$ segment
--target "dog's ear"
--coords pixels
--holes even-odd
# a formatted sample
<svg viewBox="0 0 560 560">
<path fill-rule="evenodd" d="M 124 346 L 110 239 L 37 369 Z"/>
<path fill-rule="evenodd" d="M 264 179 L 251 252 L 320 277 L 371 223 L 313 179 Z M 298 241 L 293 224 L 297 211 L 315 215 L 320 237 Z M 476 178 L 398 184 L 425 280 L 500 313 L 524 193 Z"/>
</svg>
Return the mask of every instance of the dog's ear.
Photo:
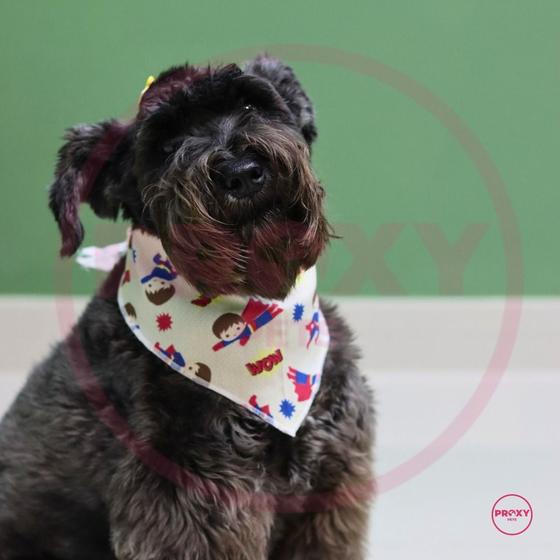
<svg viewBox="0 0 560 560">
<path fill-rule="evenodd" d="M 313 105 L 297 78 L 292 68 L 275 58 L 262 54 L 244 64 L 244 69 L 245 73 L 258 76 L 266 79 L 271 82 L 280 95 L 284 100 L 295 117 L 297 122 L 304 137 L 309 145 L 313 142 L 317 135 L 315 123 Z"/>
<path fill-rule="evenodd" d="M 130 126 L 115 120 L 109 120 L 93 125 L 78 125 L 68 129 L 64 135 L 65 143 L 59 151 L 54 181 L 49 190 L 49 205 L 59 226 L 62 238 L 61 256 L 70 256 L 75 252 L 83 240 L 84 232 L 78 213 L 80 202 L 88 202 L 98 216 L 117 219 L 122 199 L 120 193 L 124 174 L 129 166 L 131 141 Z"/>
</svg>

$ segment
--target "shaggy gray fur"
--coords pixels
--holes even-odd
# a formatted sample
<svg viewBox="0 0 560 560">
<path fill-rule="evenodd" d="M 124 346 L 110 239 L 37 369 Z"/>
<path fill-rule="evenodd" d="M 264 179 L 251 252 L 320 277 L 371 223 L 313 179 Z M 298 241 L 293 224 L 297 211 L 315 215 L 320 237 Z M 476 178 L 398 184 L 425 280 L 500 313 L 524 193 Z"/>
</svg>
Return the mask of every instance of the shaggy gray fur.
<svg viewBox="0 0 560 560">
<path fill-rule="evenodd" d="M 0 425 L 0 560 L 330 560 L 358 560 L 363 557 L 372 487 L 371 457 L 373 421 L 370 391 L 356 367 L 357 352 L 348 328 L 332 304 L 321 304 L 332 337 L 318 394 L 305 421 L 294 439 L 285 435 L 245 409 L 179 375 L 142 346 L 124 322 L 115 299 L 122 266 L 120 262 L 84 312 L 70 335 L 34 370 Z M 81 200 L 88 200 L 96 212 L 109 217 L 120 210 L 138 226 L 157 230 L 158 216 L 142 221 L 138 154 L 147 152 L 129 152 L 138 129 L 123 128 L 125 137 L 115 150 L 107 151 L 102 172 L 95 175 L 88 191 L 81 170 L 94 143 L 91 137 L 109 126 L 77 128 L 62 151 L 56 181 L 51 192 L 51 205 L 65 237 L 65 253 L 73 251 L 83 236 L 75 208 Z M 247 69 L 264 77 L 248 84 L 279 105 L 273 120 L 283 142 L 298 128 L 309 144 L 315 136 L 310 103 L 290 69 L 276 61 L 260 58 Z M 273 85 L 291 108 L 292 116 L 271 93 Z M 164 101 L 156 98 L 146 101 L 146 112 Z M 296 146 L 284 150 L 285 154 L 306 153 Z M 285 290 L 289 277 L 282 285 L 261 288 Z M 167 88 L 169 73 L 158 79 Z M 315 186 L 296 185 L 300 192 Z M 239 71 L 229 69 L 239 83 Z M 220 79 L 227 85 L 230 77 L 224 74 Z"/>
</svg>

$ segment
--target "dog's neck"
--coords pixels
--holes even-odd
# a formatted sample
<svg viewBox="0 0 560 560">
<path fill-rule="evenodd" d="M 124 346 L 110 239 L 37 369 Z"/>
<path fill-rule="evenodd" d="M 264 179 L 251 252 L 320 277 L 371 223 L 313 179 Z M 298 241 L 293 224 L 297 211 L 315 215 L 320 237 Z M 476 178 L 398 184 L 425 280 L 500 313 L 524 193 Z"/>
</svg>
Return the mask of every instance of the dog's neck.
<svg viewBox="0 0 560 560">
<path fill-rule="evenodd" d="M 143 345 L 173 369 L 191 380 L 232 400 L 283 432 L 293 436 L 304 420 L 318 390 L 329 341 L 328 329 L 320 309 L 316 289 L 316 271 L 314 267 L 300 274 L 294 287 L 284 300 L 274 300 L 236 295 L 209 297 L 195 289 L 178 274 L 158 238 L 141 230 L 133 229 L 130 233 L 123 261 L 111 273 L 103 289 L 106 294 L 115 292 L 115 279 L 119 278 L 117 298 L 121 312 L 127 324 Z"/>
</svg>

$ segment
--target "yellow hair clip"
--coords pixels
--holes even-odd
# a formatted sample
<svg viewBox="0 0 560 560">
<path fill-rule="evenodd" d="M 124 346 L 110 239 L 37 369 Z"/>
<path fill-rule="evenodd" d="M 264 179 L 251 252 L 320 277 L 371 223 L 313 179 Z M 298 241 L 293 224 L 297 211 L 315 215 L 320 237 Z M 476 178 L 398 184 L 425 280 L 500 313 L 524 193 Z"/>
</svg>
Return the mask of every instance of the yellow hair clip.
<svg viewBox="0 0 560 560">
<path fill-rule="evenodd" d="M 141 100 L 145 92 L 148 90 L 155 80 L 155 76 L 151 75 L 146 79 L 146 81 L 145 85 L 141 92 L 139 97 L 139 101 Z"/>
</svg>

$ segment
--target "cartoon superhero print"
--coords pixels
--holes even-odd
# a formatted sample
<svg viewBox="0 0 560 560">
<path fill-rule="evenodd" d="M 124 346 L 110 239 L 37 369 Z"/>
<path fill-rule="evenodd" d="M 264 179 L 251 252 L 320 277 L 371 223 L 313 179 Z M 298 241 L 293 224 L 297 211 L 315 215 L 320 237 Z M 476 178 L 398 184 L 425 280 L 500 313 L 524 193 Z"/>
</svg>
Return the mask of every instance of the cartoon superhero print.
<svg viewBox="0 0 560 560">
<path fill-rule="evenodd" d="M 137 315 L 136 310 L 132 303 L 128 302 L 124 306 L 123 308 L 130 322 L 129 323 L 131 329 L 136 330 L 141 329 L 137 321 Z"/>
<path fill-rule="evenodd" d="M 312 396 L 313 388 L 316 384 L 318 379 L 318 374 L 308 374 L 300 371 L 290 366 L 289 368 L 288 377 L 294 384 L 295 391 L 298 397 L 298 401 L 306 401 Z"/>
<path fill-rule="evenodd" d="M 221 340 L 213 346 L 213 350 L 217 351 L 227 346 L 236 342 L 243 346 L 247 343 L 254 332 L 271 322 L 277 316 L 284 310 L 276 304 L 269 304 L 250 298 L 247 304 L 241 315 L 233 313 L 227 313 L 220 316 L 214 323 L 212 329 L 215 336 Z"/>
<path fill-rule="evenodd" d="M 211 378 L 211 371 L 209 367 L 205 364 L 198 362 L 188 365 L 186 369 L 192 374 L 210 384 Z"/>
<path fill-rule="evenodd" d="M 191 299 L 191 304 L 196 305 L 200 307 L 205 307 L 212 303 L 216 298 L 217 297 L 211 297 L 200 294 L 199 296 L 192 300 Z"/>
<path fill-rule="evenodd" d="M 283 399 L 281 403 L 280 404 L 279 409 L 283 416 L 288 419 L 292 418 L 293 415 L 295 411 L 295 406 L 292 402 L 287 399 Z"/>
<path fill-rule="evenodd" d="M 171 345 L 166 348 L 162 348 L 159 342 L 156 342 L 154 346 L 160 357 L 169 364 L 173 363 L 180 367 L 184 367 L 186 363 L 184 358 L 182 354 L 175 349 L 174 345 Z"/>
<path fill-rule="evenodd" d="M 260 406 L 257 402 L 257 396 L 253 394 L 249 400 L 249 403 L 254 409 L 271 418 L 273 418 L 270 412 L 270 406 L 268 405 Z"/>
<path fill-rule="evenodd" d="M 309 348 L 312 341 L 318 342 L 320 331 L 319 316 L 319 312 L 315 311 L 312 316 L 311 321 L 307 324 L 305 328 L 309 333 L 309 335 L 306 347 Z"/>
<path fill-rule="evenodd" d="M 152 269 L 152 272 L 141 279 L 141 283 L 144 285 L 146 297 L 155 305 L 161 305 L 167 302 L 175 293 L 175 289 L 171 282 L 177 277 L 177 273 L 171 264 L 169 260 L 165 259 L 165 261 L 158 252 L 153 258 L 153 261 L 156 266 Z"/>
<path fill-rule="evenodd" d="M 173 324 L 173 320 L 172 316 L 168 313 L 161 313 L 155 317 L 157 327 L 160 332 L 166 331 L 172 329 Z"/>
<path fill-rule="evenodd" d="M 124 309 L 126 313 L 130 318 L 135 320 L 137 317 L 136 311 L 134 306 L 129 302 L 124 305 Z"/>
<path fill-rule="evenodd" d="M 302 318 L 305 310 L 305 306 L 303 304 L 300 303 L 296 304 L 295 303 L 292 314 L 292 318 L 294 322 L 300 322 Z"/>
</svg>

